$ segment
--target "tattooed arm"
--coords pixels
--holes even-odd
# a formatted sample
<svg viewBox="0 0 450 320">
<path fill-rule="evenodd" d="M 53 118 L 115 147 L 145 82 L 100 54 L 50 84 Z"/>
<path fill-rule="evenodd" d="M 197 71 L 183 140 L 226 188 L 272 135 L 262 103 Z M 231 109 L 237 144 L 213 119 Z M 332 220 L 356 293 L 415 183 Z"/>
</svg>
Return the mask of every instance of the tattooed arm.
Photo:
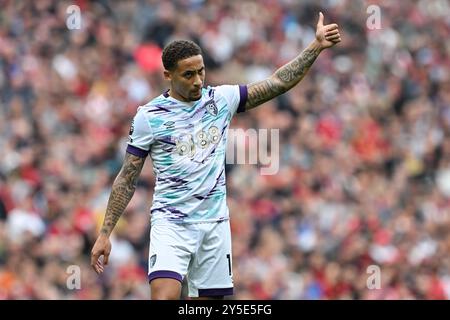
<svg viewBox="0 0 450 320">
<path fill-rule="evenodd" d="M 313 63 L 322 50 L 322 48 L 314 41 L 298 56 L 293 60 L 280 68 L 269 78 L 249 85 L 248 88 L 248 97 L 245 109 L 248 110 L 264 103 L 284 93 L 293 87 L 302 80 Z"/>
<path fill-rule="evenodd" d="M 111 249 L 109 237 L 119 219 L 132 197 L 136 187 L 137 180 L 143 167 L 145 160 L 145 158 L 138 157 L 129 153 L 126 153 L 123 165 L 113 184 L 111 193 L 109 199 L 103 224 L 98 238 L 91 252 L 91 265 L 97 273 L 103 272 L 103 267 L 102 262 L 99 261 L 100 256 L 104 255 L 103 264 L 106 266 Z"/>
<path fill-rule="evenodd" d="M 105 217 L 101 231 L 102 234 L 109 236 L 133 195 L 136 187 L 137 180 L 143 167 L 145 159 L 128 153 L 126 153 L 123 165 L 113 184 L 112 189 L 107 206 Z"/>
<path fill-rule="evenodd" d="M 264 80 L 248 85 L 248 97 L 245 109 L 247 110 L 253 108 L 278 96 L 284 93 L 293 87 L 301 81 L 322 50 L 333 46 L 341 41 L 337 24 L 323 25 L 323 14 L 320 13 L 316 31 L 316 38 L 301 54 L 291 61 L 277 70 L 272 76 Z"/>
</svg>

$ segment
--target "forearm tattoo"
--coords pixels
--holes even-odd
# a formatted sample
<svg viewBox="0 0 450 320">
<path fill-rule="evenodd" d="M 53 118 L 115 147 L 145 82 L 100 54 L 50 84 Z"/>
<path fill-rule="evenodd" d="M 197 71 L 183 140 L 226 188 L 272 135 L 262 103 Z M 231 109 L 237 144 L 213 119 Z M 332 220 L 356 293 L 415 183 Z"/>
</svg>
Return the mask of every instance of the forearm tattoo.
<svg viewBox="0 0 450 320">
<path fill-rule="evenodd" d="M 108 235 L 111 233 L 132 197 L 136 188 L 137 181 L 146 158 L 141 158 L 128 153 L 126 153 L 123 166 L 113 184 L 112 189 L 107 206 L 104 222 L 101 231 L 102 234 Z"/>
<path fill-rule="evenodd" d="M 315 49 L 305 49 L 299 56 L 289 63 L 277 70 L 276 74 L 284 83 L 288 84 L 295 81 L 294 85 L 300 81 L 314 62 L 321 50 Z"/>
<path fill-rule="evenodd" d="M 267 79 L 253 84 L 249 85 L 248 90 L 248 98 L 246 106 L 246 109 L 250 109 L 259 105 L 287 91 L 301 81 L 319 54 L 321 50 L 313 47 L 305 49 L 299 56 L 276 71 L 274 75 Z"/>
</svg>

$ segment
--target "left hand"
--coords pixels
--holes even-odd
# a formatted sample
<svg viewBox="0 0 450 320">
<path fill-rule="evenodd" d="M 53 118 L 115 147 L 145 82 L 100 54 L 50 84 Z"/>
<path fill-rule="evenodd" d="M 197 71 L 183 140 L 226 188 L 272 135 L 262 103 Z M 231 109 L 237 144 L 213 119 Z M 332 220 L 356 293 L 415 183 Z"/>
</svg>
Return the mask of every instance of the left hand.
<svg viewBox="0 0 450 320">
<path fill-rule="evenodd" d="M 91 265 L 94 270 L 99 274 L 104 271 L 104 266 L 108 265 L 108 260 L 111 250 L 111 243 L 108 236 L 103 235 L 105 234 L 100 234 L 97 239 L 91 252 Z M 102 255 L 103 257 L 103 261 L 99 260 Z"/>
<path fill-rule="evenodd" d="M 324 16 L 320 11 L 316 31 L 316 39 L 322 48 L 323 49 L 331 47 L 340 42 L 341 42 L 341 39 L 337 24 L 333 24 L 323 25 Z"/>
</svg>

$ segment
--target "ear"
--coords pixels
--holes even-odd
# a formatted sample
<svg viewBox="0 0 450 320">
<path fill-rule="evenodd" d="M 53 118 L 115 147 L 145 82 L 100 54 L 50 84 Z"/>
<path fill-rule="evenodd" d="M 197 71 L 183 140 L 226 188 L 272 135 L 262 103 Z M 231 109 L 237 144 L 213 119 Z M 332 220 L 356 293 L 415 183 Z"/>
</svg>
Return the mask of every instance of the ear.
<svg viewBox="0 0 450 320">
<path fill-rule="evenodd" d="M 170 71 L 166 70 L 164 70 L 164 79 L 170 81 L 172 80 L 172 76 Z"/>
</svg>

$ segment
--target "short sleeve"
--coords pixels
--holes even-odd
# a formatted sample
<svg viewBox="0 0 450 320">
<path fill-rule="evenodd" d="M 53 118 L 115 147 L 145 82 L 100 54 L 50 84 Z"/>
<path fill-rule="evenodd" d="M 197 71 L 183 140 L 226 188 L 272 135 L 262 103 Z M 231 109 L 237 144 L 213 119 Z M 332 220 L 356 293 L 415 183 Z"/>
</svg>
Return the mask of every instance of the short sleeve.
<svg viewBox="0 0 450 320">
<path fill-rule="evenodd" d="M 243 85 L 222 85 L 213 88 L 218 92 L 226 99 L 230 109 L 231 114 L 233 115 L 237 112 L 238 113 L 245 111 L 245 105 L 247 101 L 247 86 Z"/>
<path fill-rule="evenodd" d="M 152 142 L 153 144 L 154 138 L 153 133 L 148 120 L 143 110 L 139 108 L 132 122 L 129 133 L 129 139 L 127 148 L 127 152 L 136 156 L 144 158 L 148 155 Z"/>
</svg>

